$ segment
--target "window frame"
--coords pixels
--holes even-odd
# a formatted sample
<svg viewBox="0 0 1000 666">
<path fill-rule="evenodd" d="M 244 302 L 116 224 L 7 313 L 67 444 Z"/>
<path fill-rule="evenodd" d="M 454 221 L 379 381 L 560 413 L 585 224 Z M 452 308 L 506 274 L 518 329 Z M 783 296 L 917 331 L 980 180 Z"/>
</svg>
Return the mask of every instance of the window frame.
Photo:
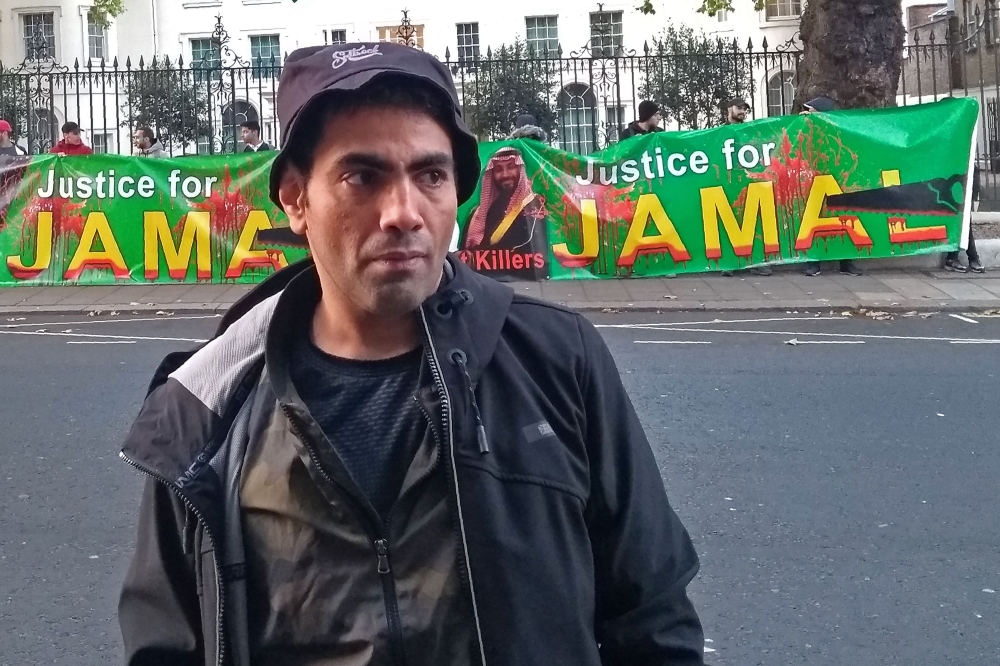
<svg viewBox="0 0 1000 666">
<path fill-rule="evenodd" d="M 802 0 L 766 0 L 764 11 L 765 21 L 786 21 L 797 20 L 801 17 L 802 11 Z M 783 13 L 783 8 L 787 6 L 787 13 Z"/>
<path fill-rule="evenodd" d="M 191 69 L 196 70 L 210 70 L 206 72 L 195 72 L 195 81 L 201 83 L 209 80 L 220 81 L 222 74 L 221 70 L 222 63 L 221 45 L 217 43 L 210 37 L 192 37 L 188 39 L 191 55 Z M 200 45 L 207 44 L 211 47 L 208 52 L 214 56 L 207 61 L 203 56 L 200 57 L 196 56 L 196 42 Z"/>
<path fill-rule="evenodd" d="M 478 22 L 465 22 L 463 23 L 456 23 L 456 55 L 458 64 L 468 68 L 480 59 L 480 35 Z M 463 39 L 472 42 L 463 44 Z M 468 28 L 468 32 L 463 32 L 463 28 Z"/>
<path fill-rule="evenodd" d="M 595 57 L 614 57 L 623 47 L 623 24 L 624 12 L 620 10 L 590 12 L 590 34 L 591 54 Z M 607 22 L 611 29 L 607 36 L 595 32 L 595 19 L 599 19 L 602 15 L 611 19 Z M 610 40 L 610 44 L 604 43 Z"/>
<path fill-rule="evenodd" d="M 526 38 L 525 42 L 529 52 L 536 56 L 541 54 L 541 46 L 544 42 L 545 57 L 557 57 L 559 49 L 558 20 L 558 15 L 542 15 L 538 16 L 525 16 Z M 540 27 L 544 27 L 546 37 L 538 37 L 537 32 Z M 544 26 L 539 26 L 538 22 L 542 20 L 546 21 Z M 535 37 L 530 36 L 532 31 L 536 33 Z M 534 26 L 528 23 L 534 21 Z"/>
<path fill-rule="evenodd" d="M 282 60 L 280 33 L 249 34 L 248 39 L 250 46 L 250 59 L 252 67 L 252 79 L 276 78 L 279 72 Z M 267 49 L 269 53 L 265 56 L 260 55 L 262 38 L 268 40 Z M 254 55 L 255 45 L 259 54 Z"/>
<path fill-rule="evenodd" d="M 25 60 L 46 60 L 53 61 L 58 60 L 58 49 L 56 12 L 52 10 L 39 9 L 18 12 L 20 27 L 20 39 L 22 46 Z M 48 17 L 49 22 L 47 27 L 51 29 L 51 34 L 45 34 L 45 23 L 43 19 L 43 34 L 47 42 L 45 55 L 41 58 L 33 57 L 30 51 L 28 27 L 28 19 L 35 17 Z"/>
<path fill-rule="evenodd" d="M 108 61 L 108 46 L 109 42 L 107 29 L 94 23 L 91 12 L 89 10 L 86 15 L 87 33 L 87 56 L 89 60 Z M 95 39 L 100 38 L 100 55 L 94 55 Z M 93 34 L 95 28 L 100 31 L 100 35 Z"/>
</svg>

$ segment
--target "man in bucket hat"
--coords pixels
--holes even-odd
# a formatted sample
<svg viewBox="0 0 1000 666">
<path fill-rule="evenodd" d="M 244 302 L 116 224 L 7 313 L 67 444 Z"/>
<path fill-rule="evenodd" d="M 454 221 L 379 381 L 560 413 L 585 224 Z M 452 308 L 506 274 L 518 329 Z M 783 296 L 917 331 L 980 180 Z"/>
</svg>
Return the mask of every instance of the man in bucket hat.
<svg viewBox="0 0 1000 666">
<path fill-rule="evenodd" d="M 473 194 L 480 174 L 476 143 L 463 121 L 451 74 L 438 60 L 405 46 L 381 43 L 303 49 L 287 58 L 276 100 L 284 147 L 271 173 L 271 194 L 312 251 L 312 258 L 276 273 L 231 309 L 213 340 L 196 351 L 171 355 L 160 367 L 121 456 L 148 476 L 140 510 L 136 551 L 123 588 L 119 612 L 127 664 L 304 665 L 701 664 L 702 628 L 684 589 L 698 569 L 690 538 L 667 502 L 657 465 L 607 349 L 593 326 L 571 311 L 523 297 L 446 256 L 458 205 Z"/>
</svg>

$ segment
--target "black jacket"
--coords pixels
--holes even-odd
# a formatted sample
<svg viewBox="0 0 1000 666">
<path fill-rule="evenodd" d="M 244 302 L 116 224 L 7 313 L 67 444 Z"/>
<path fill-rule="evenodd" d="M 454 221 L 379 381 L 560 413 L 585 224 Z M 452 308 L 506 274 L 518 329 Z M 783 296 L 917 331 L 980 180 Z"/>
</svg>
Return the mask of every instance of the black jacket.
<svg viewBox="0 0 1000 666">
<path fill-rule="evenodd" d="M 702 664 L 703 630 L 685 589 L 699 568 L 690 538 L 668 503 L 658 467 L 611 356 L 597 330 L 578 313 L 525 297 L 449 258 L 449 279 L 421 308 L 426 353 L 444 404 L 444 464 L 453 493 L 452 506 L 460 567 L 471 604 L 481 659 L 486 665 L 656 666 Z M 262 349 L 276 295 L 308 262 L 278 272 L 234 306 L 223 321 L 219 336 L 196 352 L 173 353 L 160 366 L 122 452 L 123 459 L 150 476 L 141 506 L 137 547 L 118 608 L 128 665 L 243 665 L 230 645 L 240 631 L 238 582 L 245 573 L 231 563 L 240 513 L 232 511 L 232 481 L 234 426 L 266 362 Z M 220 374 L 199 373 L 199 359 L 214 354 L 224 361 Z M 476 403 L 483 427 L 477 427 Z"/>
<path fill-rule="evenodd" d="M 649 130 L 645 130 L 640 126 L 638 121 L 633 121 L 621 133 L 620 140 L 623 140 L 637 136 L 663 131 L 662 128 L 654 127 Z"/>
</svg>

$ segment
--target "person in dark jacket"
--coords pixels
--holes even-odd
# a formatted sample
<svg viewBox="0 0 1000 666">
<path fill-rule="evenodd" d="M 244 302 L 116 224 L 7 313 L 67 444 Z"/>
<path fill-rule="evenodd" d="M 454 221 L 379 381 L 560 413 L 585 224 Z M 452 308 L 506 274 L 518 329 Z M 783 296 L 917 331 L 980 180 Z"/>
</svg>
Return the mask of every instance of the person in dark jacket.
<svg viewBox="0 0 1000 666">
<path fill-rule="evenodd" d="M 819 96 L 803 104 L 803 109 L 801 113 L 805 114 L 818 113 L 825 113 L 836 109 L 836 102 L 831 98 L 827 96 Z M 860 276 L 864 274 L 854 261 L 848 259 L 839 261 L 840 273 L 846 275 Z M 807 276 L 818 276 L 821 272 L 821 261 L 809 261 L 803 270 L 803 274 Z"/>
<path fill-rule="evenodd" d="M 985 268 L 981 262 L 976 246 L 972 228 L 970 224 L 968 244 L 966 251 L 968 259 L 968 268 L 959 261 L 959 251 L 954 251 L 947 254 L 944 266 L 945 270 L 961 273 L 971 271 L 977 273 L 985 273 Z M 977 164 L 973 169 L 972 184 L 972 211 L 978 211 L 979 207 L 981 189 L 980 180 L 980 168 Z"/>
<path fill-rule="evenodd" d="M 621 140 L 622 140 L 663 130 L 659 127 L 662 120 L 662 116 L 659 106 L 654 102 L 650 100 L 644 100 L 639 104 L 638 111 L 638 119 L 629 124 L 621 134 Z"/>
<path fill-rule="evenodd" d="M 481 172 L 476 141 L 463 122 L 451 72 L 433 57 L 400 44 L 368 43 L 302 49 L 288 56 L 276 96 L 283 148 L 272 164 L 270 192 L 313 257 L 274 274 L 228 311 L 215 338 L 197 350 L 172 354 L 161 365 L 123 447 L 122 459 L 148 476 L 139 510 L 137 544 L 118 604 L 126 662 L 129 666 L 294 664 L 441 665 L 571 664 L 575 666 L 702 665 L 703 631 L 686 589 L 699 567 L 691 539 L 669 504 L 656 462 L 612 358 L 595 326 L 574 311 L 528 298 L 446 256 L 458 205 L 472 197 Z"/>
<path fill-rule="evenodd" d="M 261 131 L 260 124 L 255 120 L 247 120 L 241 124 L 241 138 L 245 145 L 243 153 L 253 152 L 268 151 L 272 149 L 266 142 L 261 139 Z"/>
</svg>

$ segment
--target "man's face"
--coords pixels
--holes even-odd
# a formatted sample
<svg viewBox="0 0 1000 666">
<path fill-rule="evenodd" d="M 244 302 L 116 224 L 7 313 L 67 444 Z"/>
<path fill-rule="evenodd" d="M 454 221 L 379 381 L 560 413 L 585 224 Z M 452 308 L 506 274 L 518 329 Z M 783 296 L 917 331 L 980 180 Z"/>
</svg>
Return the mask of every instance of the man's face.
<svg viewBox="0 0 1000 666">
<path fill-rule="evenodd" d="M 729 108 L 729 121 L 735 123 L 740 123 L 745 122 L 747 115 L 747 107 L 740 105 L 736 105 Z"/>
<path fill-rule="evenodd" d="M 248 145 L 253 145 L 258 142 L 259 132 L 254 131 L 244 126 L 241 130 L 241 137 L 243 142 Z"/>
<path fill-rule="evenodd" d="M 457 194 L 452 143 L 446 130 L 426 112 L 389 107 L 373 107 L 337 114 L 328 120 L 316 151 L 311 175 L 306 181 L 293 167 L 285 170 L 278 194 L 295 233 L 305 235 L 323 281 L 324 297 L 356 311 L 382 316 L 397 316 L 412 312 L 437 289 L 457 216 Z"/>
<path fill-rule="evenodd" d="M 656 111 L 651 118 L 652 126 L 659 127 L 662 121 L 662 115 L 660 111 Z"/>
<path fill-rule="evenodd" d="M 143 150 L 147 150 L 151 145 L 150 141 L 142 131 L 136 131 L 133 136 L 133 142 L 136 148 Z"/>
<path fill-rule="evenodd" d="M 6 144 L 10 142 L 10 133 L 6 131 L 0 131 L 0 144 Z"/>
<path fill-rule="evenodd" d="M 81 133 L 77 132 L 69 132 L 63 134 L 63 139 L 67 144 L 74 145 L 82 143 Z"/>
<path fill-rule="evenodd" d="M 498 159 L 494 161 L 492 175 L 494 183 L 500 190 L 507 194 L 513 193 L 519 183 L 520 177 L 520 168 L 515 158 L 511 157 L 506 159 Z"/>
</svg>

